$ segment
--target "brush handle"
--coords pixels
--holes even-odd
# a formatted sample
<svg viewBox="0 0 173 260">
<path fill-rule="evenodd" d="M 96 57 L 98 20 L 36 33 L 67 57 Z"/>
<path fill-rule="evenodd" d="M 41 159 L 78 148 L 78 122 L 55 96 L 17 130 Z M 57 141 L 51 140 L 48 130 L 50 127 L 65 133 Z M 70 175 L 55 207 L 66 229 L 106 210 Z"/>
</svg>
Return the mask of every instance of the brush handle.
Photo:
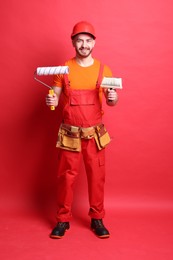
<svg viewBox="0 0 173 260">
<path fill-rule="evenodd" d="M 53 96 L 54 94 L 54 90 L 53 89 L 49 89 L 49 94 Z M 52 106 L 51 104 L 50 109 L 51 110 L 55 110 L 55 106 Z"/>
<path fill-rule="evenodd" d="M 113 102 L 113 100 L 108 99 L 109 102 Z M 114 88 L 109 88 L 111 90 Z"/>
</svg>

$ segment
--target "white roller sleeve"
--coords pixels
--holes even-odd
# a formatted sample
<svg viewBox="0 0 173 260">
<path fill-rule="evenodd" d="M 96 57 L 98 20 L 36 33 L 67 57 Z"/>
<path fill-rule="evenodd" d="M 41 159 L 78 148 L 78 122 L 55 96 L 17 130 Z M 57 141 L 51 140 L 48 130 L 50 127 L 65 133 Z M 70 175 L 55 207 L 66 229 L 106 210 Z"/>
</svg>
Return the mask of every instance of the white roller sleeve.
<svg viewBox="0 0 173 260">
<path fill-rule="evenodd" d="M 55 66 L 51 67 L 38 67 L 36 71 L 37 75 L 41 76 L 44 75 L 51 75 L 64 74 L 68 74 L 69 72 L 69 67 L 67 66 Z"/>
</svg>

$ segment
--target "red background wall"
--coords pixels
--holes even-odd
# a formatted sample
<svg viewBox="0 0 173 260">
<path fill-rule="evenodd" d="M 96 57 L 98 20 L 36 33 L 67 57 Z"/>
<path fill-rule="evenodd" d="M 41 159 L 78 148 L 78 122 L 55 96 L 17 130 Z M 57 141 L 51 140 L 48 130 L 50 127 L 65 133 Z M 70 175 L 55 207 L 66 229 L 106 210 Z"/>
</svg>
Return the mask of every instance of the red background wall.
<svg viewBox="0 0 173 260">
<path fill-rule="evenodd" d="M 70 35 L 73 25 L 80 20 L 88 20 L 96 27 L 97 39 L 94 55 L 112 68 L 115 77 L 123 77 L 123 90 L 119 91 L 119 104 L 113 108 L 105 107 L 105 123 L 113 139 L 107 150 L 107 167 L 106 200 L 107 205 L 111 207 L 127 207 L 172 208 L 173 191 L 173 161 L 172 156 L 173 138 L 172 134 L 173 128 L 173 106 L 172 102 L 173 92 L 172 70 L 173 66 L 173 21 L 172 17 L 173 5 L 171 0 L 160 0 L 130 1 L 126 0 L 116 1 L 111 0 L 103 1 L 98 0 L 82 2 L 78 0 L 73 1 L 39 0 L 22 1 L 18 0 L 7 0 L 0 3 L 1 18 L 1 57 L 0 61 L 1 71 L 1 130 L 1 159 L 0 178 L 1 208 L 16 207 L 35 201 L 48 202 L 53 190 L 57 166 L 56 162 L 57 154 L 55 146 L 57 135 L 58 112 L 49 111 L 45 104 L 46 88 L 33 80 L 33 74 L 37 66 L 59 65 L 75 54 L 71 44 Z M 82 201 L 87 201 L 85 175 L 81 174 L 76 188 L 75 199 L 77 206 Z"/>
</svg>

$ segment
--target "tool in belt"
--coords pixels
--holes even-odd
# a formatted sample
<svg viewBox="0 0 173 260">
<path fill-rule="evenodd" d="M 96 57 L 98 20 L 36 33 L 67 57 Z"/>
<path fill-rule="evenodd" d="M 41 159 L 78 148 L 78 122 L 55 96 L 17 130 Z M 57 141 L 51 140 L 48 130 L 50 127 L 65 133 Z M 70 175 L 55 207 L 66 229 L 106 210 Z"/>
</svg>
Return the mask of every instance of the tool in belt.
<svg viewBox="0 0 173 260">
<path fill-rule="evenodd" d="M 72 151 L 80 152 L 81 150 L 81 139 L 89 139 L 94 138 L 96 142 L 97 146 L 99 150 L 103 149 L 110 141 L 110 137 L 104 125 L 105 124 L 99 124 L 99 125 L 86 128 L 68 125 L 66 124 L 61 124 L 58 134 L 58 139 L 55 147 L 59 148 Z"/>
</svg>

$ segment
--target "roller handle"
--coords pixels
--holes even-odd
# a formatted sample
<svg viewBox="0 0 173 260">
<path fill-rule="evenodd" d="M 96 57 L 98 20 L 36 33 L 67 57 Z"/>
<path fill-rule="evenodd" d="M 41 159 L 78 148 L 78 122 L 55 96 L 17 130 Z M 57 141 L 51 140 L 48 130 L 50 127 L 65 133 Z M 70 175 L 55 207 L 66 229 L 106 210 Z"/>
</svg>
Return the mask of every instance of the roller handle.
<svg viewBox="0 0 173 260">
<path fill-rule="evenodd" d="M 53 89 L 49 89 L 49 94 L 53 96 L 54 94 L 54 90 Z M 55 106 L 51 105 L 50 108 L 50 110 L 55 110 Z"/>
</svg>

